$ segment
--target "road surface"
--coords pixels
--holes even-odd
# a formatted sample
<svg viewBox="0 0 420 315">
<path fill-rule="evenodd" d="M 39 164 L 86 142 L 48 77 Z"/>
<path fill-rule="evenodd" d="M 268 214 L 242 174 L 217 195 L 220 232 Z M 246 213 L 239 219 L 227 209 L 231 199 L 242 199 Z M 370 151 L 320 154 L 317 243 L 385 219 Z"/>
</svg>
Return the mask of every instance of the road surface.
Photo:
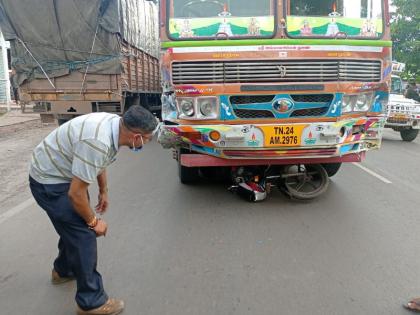
<svg viewBox="0 0 420 315">
<path fill-rule="evenodd" d="M 123 149 L 109 171 L 109 183 L 111 207 L 105 218 L 109 225 L 107 237 L 99 239 L 99 271 L 103 274 L 105 287 L 109 295 L 123 298 L 127 302 L 124 314 L 171 315 L 237 315 L 366 314 L 409 314 L 400 305 L 410 297 L 420 295 L 420 222 L 419 209 L 420 187 L 420 138 L 411 143 L 401 142 L 399 134 L 386 130 L 382 150 L 370 153 L 361 166 L 346 164 L 334 178 L 327 193 L 313 202 L 293 202 L 278 192 L 274 193 L 263 203 L 248 203 L 227 192 L 224 184 L 206 183 L 194 186 L 181 185 L 178 181 L 176 163 L 171 157 L 171 152 L 161 149 L 157 143 L 150 144 L 139 155 Z M 26 190 L 21 199 L 0 211 L 0 315 L 74 314 L 75 282 L 53 287 L 49 280 L 52 262 L 56 253 L 57 236 L 43 211 L 30 199 Z M 21 181 L 27 181 L 23 171 Z"/>
</svg>

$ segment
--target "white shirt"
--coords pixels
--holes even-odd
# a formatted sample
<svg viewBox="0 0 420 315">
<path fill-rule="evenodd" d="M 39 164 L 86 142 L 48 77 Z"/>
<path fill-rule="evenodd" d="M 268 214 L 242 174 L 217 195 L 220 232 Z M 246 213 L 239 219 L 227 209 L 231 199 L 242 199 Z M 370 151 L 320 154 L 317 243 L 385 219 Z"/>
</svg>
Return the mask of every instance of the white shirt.
<svg viewBox="0 0 420 315">
<path fill-rule="evenodd" d="M 87 183 L 93 183 L 101 172 L 114 161 L 118 151 L 119 125 L 121 119 L 118 115 L 106 113 L 93 113 L 74 118 L 53 131 L 34 149 L 31 161 L 29 174 L 33 179 L 42 184 L 49 184 L 70 183 L 73 177 L 77 177 Z"/>
</svg>

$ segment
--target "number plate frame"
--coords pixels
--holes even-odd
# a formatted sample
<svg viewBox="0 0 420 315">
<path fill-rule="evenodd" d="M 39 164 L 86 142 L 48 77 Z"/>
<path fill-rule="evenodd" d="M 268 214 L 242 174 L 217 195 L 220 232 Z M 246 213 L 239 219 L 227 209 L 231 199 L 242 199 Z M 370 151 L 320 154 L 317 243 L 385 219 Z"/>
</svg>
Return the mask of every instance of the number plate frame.
<svg viewBox="0 0 420 315">
<path fill-rule="evenodd" d="M 264 147 L 296 147 L 301 146 L 302 136 L 303 131 L 307 125 L 305 124 L 293 124 L 289 125 L 264 126 L 260 126 L 264 134 Z"/>
</svg>

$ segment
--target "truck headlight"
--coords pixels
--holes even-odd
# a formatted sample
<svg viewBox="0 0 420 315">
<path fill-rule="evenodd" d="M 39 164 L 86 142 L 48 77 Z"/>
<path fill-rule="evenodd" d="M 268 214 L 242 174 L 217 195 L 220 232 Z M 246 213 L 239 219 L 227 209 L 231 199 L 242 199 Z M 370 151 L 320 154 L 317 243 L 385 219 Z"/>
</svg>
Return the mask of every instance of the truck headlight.
<svg viewBox="0 0 420 315">
<path fill-rule="evenodd" d="M 357 100 L 354 107 L 354 111 L 361 112 L 367 112 L 370 108 L 372 104 L 373 93 L 365 93 L 357 96 Z"/>
<path fill-rule="evenodd" d="M 346 113 L 354 111 L 353 110 L 354 97 L 350 95 L 344 95 L 342 101 L 342 113 Z"/>
<path fill-rule="evenodd" d="M 365 93 L 354 95 L 344 95 L 342 99 L 342 113 L 359 112 L 368 112 L 371 107 L 374 100 L 374 95 L 371 91 L 371 93 Z"/>
<path fill-rule="evenodd" d="M 180 100 L 180 114 L 188 117 L 192 117 L 195 114 L 194 105 L 193 99 L 189 99 L 185 98 L 185 99 Z"/>
<path fill-rule="evenodd" d="M 198 98 L 197 102 L 197 106 L 199 110 L 199 118 L 201 118 L 214 119 L 218 117 L 218 113 L 217 98 L 213 97 L 208 97 L 204 98 Z"/>
</svg>

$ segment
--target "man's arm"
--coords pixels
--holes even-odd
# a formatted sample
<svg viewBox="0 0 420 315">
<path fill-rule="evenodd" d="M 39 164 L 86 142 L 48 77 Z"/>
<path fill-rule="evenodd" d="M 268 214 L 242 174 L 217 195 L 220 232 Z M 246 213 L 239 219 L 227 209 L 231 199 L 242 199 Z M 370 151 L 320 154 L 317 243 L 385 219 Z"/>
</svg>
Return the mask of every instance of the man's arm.
<svg viewBox="0 0 420 315">
<path fill-rule="evenodd" d="M 94 139 L 85 139 L 75 143 L 73 147 L 74 159 L 73 158 L 72 171 L 73 177 L 69 192 L 69 197 L 77 213 L 83 218 L 90 228 L 94 230 L 98 236 L 106 234 L 106 223 L 102 220 L 97 219 L 89 203 L 88 194 L 88 185 L 98 179 L 106 164 L 107 154 L 106 156 L 107 149 L 106 145 L 99 141 Z M 106 177 L 99 180 L 103 189 L 106 184 Z"/>
<path fill-rule="evenodd" d="M 102 170 L 104 171 L 97 176 L 97 181 L 99 188 L 99 192 L 100 194 L 109 192 L 108 191 L 107 182 L 107 177 L 106 170 Z"/>
<path fill-rule="evenodd" d="M 97 180 L 99 188 L 98 204 L 95 207 L 96 212 L 100 213 L 98 214 L 102 214 L 107 210 L 109 203 L 108 198 L 108 194 L 107 179 L 106 170 L 102 170 L 104 171 L 97 176 Z"/>
<path fill-rule="evenodd" d="M 83 181 L 76 177 L 73 177 L 68 194 L 71 202 L 77 213 L 84 219 L 86 223 L 93 222 L 95 215 L 90 206 L 88 196 L 88 188 L 89 184 Z"/>
<path fill-rule="evenodd" d="M 106 223 L 102 220 L 95 220 L 96 216 L 90 206 L 88 196 L 88 188 L 89 184 L 76 177 L 73 177 L 68 194 L 70 200 L 77 214 L 78 214 L 83 218 L 87 225 L 92 224 L 96 225 L 91 227 L 95 232 L 99 236 L 106 234 L 107 227 Z"/>
</svg>

